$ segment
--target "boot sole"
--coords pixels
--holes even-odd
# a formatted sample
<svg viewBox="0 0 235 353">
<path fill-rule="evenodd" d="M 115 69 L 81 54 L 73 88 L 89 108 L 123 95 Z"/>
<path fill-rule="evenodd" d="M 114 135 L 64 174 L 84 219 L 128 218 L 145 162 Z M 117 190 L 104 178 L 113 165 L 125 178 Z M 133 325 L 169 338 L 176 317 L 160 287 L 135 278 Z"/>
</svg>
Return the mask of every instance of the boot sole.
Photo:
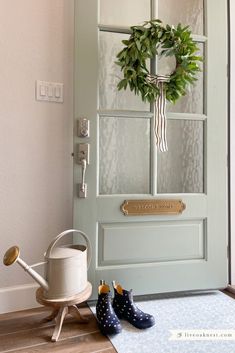
<svg viewBox="0 0 235 353">
<path fill-rule="evenodd" d="M 104 328 L 98 323 L 99 328 L 101 332 L 104 336 L 111 335 L 115 335 L 121 333 L 122 329 L 110 328 Z"/>
</svg>

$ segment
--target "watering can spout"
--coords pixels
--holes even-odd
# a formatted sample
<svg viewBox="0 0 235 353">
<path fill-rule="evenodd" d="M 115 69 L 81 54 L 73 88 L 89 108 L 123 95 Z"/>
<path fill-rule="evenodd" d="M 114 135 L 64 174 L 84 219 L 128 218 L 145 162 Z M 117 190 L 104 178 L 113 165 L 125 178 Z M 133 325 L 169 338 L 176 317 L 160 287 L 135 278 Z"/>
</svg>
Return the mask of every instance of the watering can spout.
<svg viewBox="0 0 235 353">
<path fill-rule="evenodd" d="M 33 269 L 20 258 L 20 251 L 18 246 L 13 246 L 6 251 L 3 261 L 4 265 L 9 266 L 16 262 L 37 282 L 45 291 L 48 291 L 49 290 L 49 286 L 46 280 Z"/>
</svg>

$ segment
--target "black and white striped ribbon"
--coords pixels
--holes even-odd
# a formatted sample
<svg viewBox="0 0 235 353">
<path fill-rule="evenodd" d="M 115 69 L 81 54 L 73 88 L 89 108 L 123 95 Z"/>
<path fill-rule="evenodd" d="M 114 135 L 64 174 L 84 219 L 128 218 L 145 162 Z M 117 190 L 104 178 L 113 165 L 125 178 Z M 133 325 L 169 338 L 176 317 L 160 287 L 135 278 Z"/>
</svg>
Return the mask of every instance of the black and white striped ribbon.
<svg viewBox="0 0 235 353">
<path fill-rule="evenodd" d="M 164 83 L 169 82 L 170 76 L 168 75 L 161 75 L 151 76 L 149 75 L 147 79 L 148 79 L 148 81 L 155 84 L 159 89 L 159 95 L 154 103 L 154 131 L 156 139 L 156 144 L 158 148 L 161 152 L 164 152 L 168 150 L 166 134 L 166 129 L 167 125 L 166 118 L 166 100 L 164 87 Z"/>
</svg>

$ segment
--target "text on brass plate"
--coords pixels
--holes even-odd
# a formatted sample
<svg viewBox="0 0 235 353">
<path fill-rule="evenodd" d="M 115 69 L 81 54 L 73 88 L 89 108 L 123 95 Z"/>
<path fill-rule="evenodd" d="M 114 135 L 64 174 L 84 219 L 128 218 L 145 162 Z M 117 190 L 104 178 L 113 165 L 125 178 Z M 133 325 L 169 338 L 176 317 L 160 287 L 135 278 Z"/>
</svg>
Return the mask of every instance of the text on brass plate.
<svg viewBox="0 0 235 353">
<path fill-rule="evenodd" d="M 175 199 L 162 199 L 154 200 L 150 199 L 152 200 L 125 200 L 121 206 L 121 210 L 124 214 L 125 215 L 135 216 L 144 215 L 171 215 L 180 214 L 185 210 L 186 206 L 182 201 L 183 200 Z"/>
</svg>

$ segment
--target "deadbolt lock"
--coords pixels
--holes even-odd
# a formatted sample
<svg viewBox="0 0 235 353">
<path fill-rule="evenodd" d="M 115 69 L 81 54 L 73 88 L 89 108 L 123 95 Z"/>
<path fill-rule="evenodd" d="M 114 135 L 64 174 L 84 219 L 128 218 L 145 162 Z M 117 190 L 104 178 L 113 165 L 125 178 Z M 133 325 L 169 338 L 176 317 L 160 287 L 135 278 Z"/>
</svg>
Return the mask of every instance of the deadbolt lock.
<svg viewBox="0 0 235 353">
<path fill-rule="evenodd" d="M 90 121 L 86 118 L 79 118 L 78 121 L 78 137 L 82 137 L 84 138 L 89 137 L 90 133 Z"/>
<path fill-rule="evenodd" d="M 89 153 L 90 145 L 87 143 L 79 143 L 78 146 L 78 164 L 82 164 L 82 160 L 85 159 L 86 161 L 87 166 L 89 163 Z"/>
</svg>

